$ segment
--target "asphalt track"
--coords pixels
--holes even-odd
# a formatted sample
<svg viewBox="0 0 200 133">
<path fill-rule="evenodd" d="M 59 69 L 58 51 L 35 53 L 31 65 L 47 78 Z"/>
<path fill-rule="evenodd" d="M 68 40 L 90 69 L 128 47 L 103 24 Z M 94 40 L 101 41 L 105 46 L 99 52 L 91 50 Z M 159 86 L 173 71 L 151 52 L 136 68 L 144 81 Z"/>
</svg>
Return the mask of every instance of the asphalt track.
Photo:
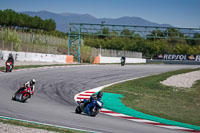
<svg viewBox="0 0 200 133">
<path fill-rule="evenodd" d="M 6 73 L 0 72 L 0 116 L 5 116 L 20 119 L 39 122 L 52 124 L 74 128 L 93 131 L 97 132 L 118 133 L 177 133 L 181 131 L 167 129 L 158 127 L 151 125 L 129 121 L 124 119 L 114 117 L 103 114 L 100 114 L 95 117 L 90 117 L 86 115 L 80 115 L 75 113 L 76 104 L 74 100 L 74 95 L 82 91 L 98 87 L 104 85 L 122 80 L 155 74 L 185 68 L 195 68 L 200 66 L 194 65 L 127 65 L 123 67 L 119 65 L 92 65 L 90 66 L 76 66 L 60 68 L 36 69 L 32 70 L 20 71 L 15 71 L 11 73 Z M 35 93 L 26 103 L 22 103 L 10 100 L 13 94 L 20 86 L 22 84 L 34 77 L 37 81 Z"/>
</svg>

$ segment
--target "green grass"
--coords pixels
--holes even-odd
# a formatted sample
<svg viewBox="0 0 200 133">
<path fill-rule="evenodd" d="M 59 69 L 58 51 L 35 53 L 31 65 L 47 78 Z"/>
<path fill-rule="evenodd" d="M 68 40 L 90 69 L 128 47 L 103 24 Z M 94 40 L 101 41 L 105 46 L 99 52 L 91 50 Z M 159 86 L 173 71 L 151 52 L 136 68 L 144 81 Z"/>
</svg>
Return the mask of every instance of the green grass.
<svg viewBox="0 0 200 133">
<path fill-rule="evenodd" d="M 155 75 L 130 81 L 129 81 L 111 86 L 104 89 L 103 91 L 106 92 L 121 94 L 123 95 L 122 102 L 127 106 L 134 109 L 144 113 L 149 114 L 167 119 L 195 125 L 200 126 L 200 81 L 199 81 L 191 88 L 179 88 L 166 86 L 161 84 L 160 81 L 162 81 L 173 75 L 189 72 L 197 70 L 200 70 L 200 68 L 196 68 L 198 69 L 186 69 L 170 72 L 168 72 L 163 74 Z"/>
<path fill-rule="evenodd" d="M 5 123 L 3 124 L 8 124 L 18 126 L 22 126 L 26 127 L 31 128 L 41 129 L 51 131 L 65 133 L 83 133 L 83 131 L 73 130 L 64 128 L 60 128 L 52 126 L 50 126 L 35 124 L 26 122 L 22 122 L 17 120 L 13 120 L 3 119 L 0 118 L 0 122 Z"/>
<path fill-rule="evenodd" d="M 18 66 L 14 66 L 14 70 L 19 69 L 33 68 L 45 67 L 58 66 L 71 66 L 72 64 L 51 64 L 53 65 L 26 65 Z M 5 70 L 5 67 L 0 67 L 0 71 Z M 72 65 L 77 65 L 79 64 L 74 64 Z"/>
</svg>

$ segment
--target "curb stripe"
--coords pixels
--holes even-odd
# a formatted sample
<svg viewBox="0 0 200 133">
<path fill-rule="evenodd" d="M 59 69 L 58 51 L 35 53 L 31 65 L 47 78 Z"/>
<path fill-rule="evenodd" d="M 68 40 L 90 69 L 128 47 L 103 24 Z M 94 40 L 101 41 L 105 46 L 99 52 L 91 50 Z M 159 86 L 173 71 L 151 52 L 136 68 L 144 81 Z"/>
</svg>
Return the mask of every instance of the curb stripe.
<svg viewBox="0 0 200 133">
<path fill-rule="evenodd" d="M 126 119 L 141 119 L 139 118 L 138 118 L 130 116 L 118 116 L 118 117 Z"/>
<path fill-rule="evenodd" d="M 79 96 L 90 96 L 92 95 L 83 94 L 79 94 Z"/>
<path fill-rule="evenodd" d="M 160 123 L 156 123 L 152 122 L 154 123 L 150 122 L 144 122 L 144 123 L 153 125 L 164 126 L 172 126 L 170 125 Z"/>
<path fill-rule="evenodd" d="M 184 131 L 191 132 L 200 133 L 200 131 L 198 131 L 196 130 L 183 127 L 176 126 L 164 124 L 157 122 L 149 120 L 141 119 L 136 117 L 130 116 L 123 114 L 118 113 L 107 109 L 105 109 L 104 108 L 100 110 L 101 113 L 109 115 L 115 117 L 121 118 L 132 121 L 137 122 L 148 124 L 164 128 L 166 128 L 174 130 Z M 75 95 L 74 97 L 75 101 L 78 101 L 78 99 L 90 99 L 87 97 L 88 98 L 84 97 L 79 97 L 77 96 L 86 95 L 83 93 L 91 93 L 92 96 L 92 93 L 95 93 L 101 90 L 105 87 L 118 83 L 120 82 L 116 82 L 117 83 L 114 83 L 107 85 L 99 87 L 94 89 L 89 89 L 91 90 L 84 91 Z M 124 83 L 125 80 L 126 81 L 135 79 L 137 78 L 132 78 L 134 79 L 123 80 Z M 120 81 L 121 83 L 123 81 Z"/>
<path fill-rule="evenodd" d="M 100 112 L 105 113 L 110 113 L 119 114 L 121 114 L 116 112 L 110 111 L 105 111 L 101 110 Z"/>
<path fill-rule="evenodd" d="M 161 127 L 173 129 L 182 130 L 186 131 L 186 130 L 191 132 L 191 130 L 189 130 L 186 128 L 173 126 L 158 126 Z M 193 132 L 193 131 L 192 130 L 192 132 Z"/>
<path fill-rule="evenodd" d="M 90 98 L 78 97 L 76 98 L 79 99 L 87 99 L 88 100 Z"/>
<path fill-rule="evenodd" d="M 93 92 L 87 91 L 83 93 L 92 93 L 92 94 L 97 92 Z"/>
<path fill-rule="evenodd" d="M 146 122 L 147 125 L 147 122 L 151 122 L 158 123 L 153 121 L 141 119 L 127 119 L 130 120 L 137 122 L 144 123 Z"/>
</svg>

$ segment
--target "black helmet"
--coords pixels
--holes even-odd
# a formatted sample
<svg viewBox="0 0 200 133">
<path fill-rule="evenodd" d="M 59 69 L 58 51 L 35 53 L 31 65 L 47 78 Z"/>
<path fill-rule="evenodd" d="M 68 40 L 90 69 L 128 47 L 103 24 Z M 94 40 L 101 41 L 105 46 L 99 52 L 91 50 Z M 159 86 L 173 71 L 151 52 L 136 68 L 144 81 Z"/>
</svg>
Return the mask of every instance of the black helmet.
<svg viewBox="0 0 200 133">
<path fill-rule="evenodd" d="M 33 78 L 30 83 L 32 85 L 34 85 L 36 82 L 35 78 L 34 80 Z"/>
<path fill-rule="evenodd" d="M 98 98 L 102 98 L 103 94 L 100 90 L 97 95 Z"/>
<path fill-rule="evenodd" d="M 12 58 L 13 57 L 12 52 L 11 54 L 10 52 L 8 57 Z"/>
</svg>

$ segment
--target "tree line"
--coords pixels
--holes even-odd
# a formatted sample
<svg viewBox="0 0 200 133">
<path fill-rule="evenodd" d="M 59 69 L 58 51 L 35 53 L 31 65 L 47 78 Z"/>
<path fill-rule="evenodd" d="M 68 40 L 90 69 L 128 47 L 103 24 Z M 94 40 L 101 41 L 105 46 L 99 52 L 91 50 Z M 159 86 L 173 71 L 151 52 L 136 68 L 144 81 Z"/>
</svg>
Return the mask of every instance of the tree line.
<svg viewBox="0 0 200 133">
<path fill-rule="evenodd" d="M 5 9 L 7 10 L 0 10 L 0 25 L 3 26 L 12 27 L 10 26 L 16 27 L 32 29 L 38 29 L 48 31 L 54 31 L 56 28 L 56 24 L 54 20 L 52 19 L 46 19 L 44 20 L 37 16 L 33 17 L 30 16 L 25 14 L 20 13 L 16 13 L 16 12 L 10 9 Z"/>
<path fill-rule="evenodd" d="M 111 49 L 121 50 L 130 51 L 142 52 L 144 57 L 151 58 L 152 58 L 162 53 L 171 54 L 200 54 L 200 33 L 194 33 L 193 36 L 188 36 L 189 39 L 184 39 L 188 37 L 184 35 L 184 34 L 178 30 L 173 28 L 172 27 L 168 33 L 169 38 L 164 38 L 164 34 L 166 34 L 166 31 L 154 30 L 145 38 L 138 34 L 135 34 L 127 29 L 124 29 L 121 33 L 121 34 L 126 35 L 131 35 L 130 37 L 126 37 L 126 36 L 122 37 L 116 36 L 113 37 L 101 35 L 97 36 L 85 36 L 84 39 L 84 43 L 85 45 L 98 48 Z M 105 34 L 109 34 L 109 29 L 104 29 L 103 32 Z M 183 38 L 176 38 L 177 34 L 178 35 Z M 155 34 L 157 37 L 159 38 L 155 38 Z M 117 34 L 117 32 L 114 33 Z"/>
<path fill-rule="evenodd" d="M 125 29 L 120 32 L 114 31 L 110 32 L 108 28 L 104 28 L 102 32 L 104 34 L 98 36 L 94 35 L 87 36 L 83 36 L 84 44 L 88 46 L 93 47 L 99 48 L 101 45 L 101 48 L 108 49 L 122 50 L 131 51 L 142 52 L 145 57 L 153 57 L 161 53 L 172 54 L 200 54 L 200 39 L 200 33 L 194 33 L 193 36 L 186 36 L 180 31 L 174 28 L 169 28 L 167 33 L 166 31 L 154 30 L 145 38 L 138 34 L 134 34 L 134 31 L 130 31 L 129 29 Z M 17 13 L 9 8 L 5 10 L 0 10 L 0 26 L 3 27 L 3 26 L 10 27 L 14 27 L 14 29 L 24 29 L 28 32 L 33 32 L 41 34 L 46 34 L 55 36 L 65 38 L 67 37 L 68 33 L 64 33 L 56 30 L 56 24 L 54 20 L 50 19 L 46 19 L 44 20 L 37 16 L 33 17 L 25 14 Z M 169 38 L 165 39 L 165 35 L 168 34 Z M 112 36 L 105 36 L 112 33 Z M 180 38 L 178 39 L 176 38 L 177 34 Z M 118 35 L 124 35 L 124 38 Z M 182 39 L 187 37 L 191 39 Z M 155 38 L 155 36 L 159 37 L 161 38 Z"/>
</svg>

